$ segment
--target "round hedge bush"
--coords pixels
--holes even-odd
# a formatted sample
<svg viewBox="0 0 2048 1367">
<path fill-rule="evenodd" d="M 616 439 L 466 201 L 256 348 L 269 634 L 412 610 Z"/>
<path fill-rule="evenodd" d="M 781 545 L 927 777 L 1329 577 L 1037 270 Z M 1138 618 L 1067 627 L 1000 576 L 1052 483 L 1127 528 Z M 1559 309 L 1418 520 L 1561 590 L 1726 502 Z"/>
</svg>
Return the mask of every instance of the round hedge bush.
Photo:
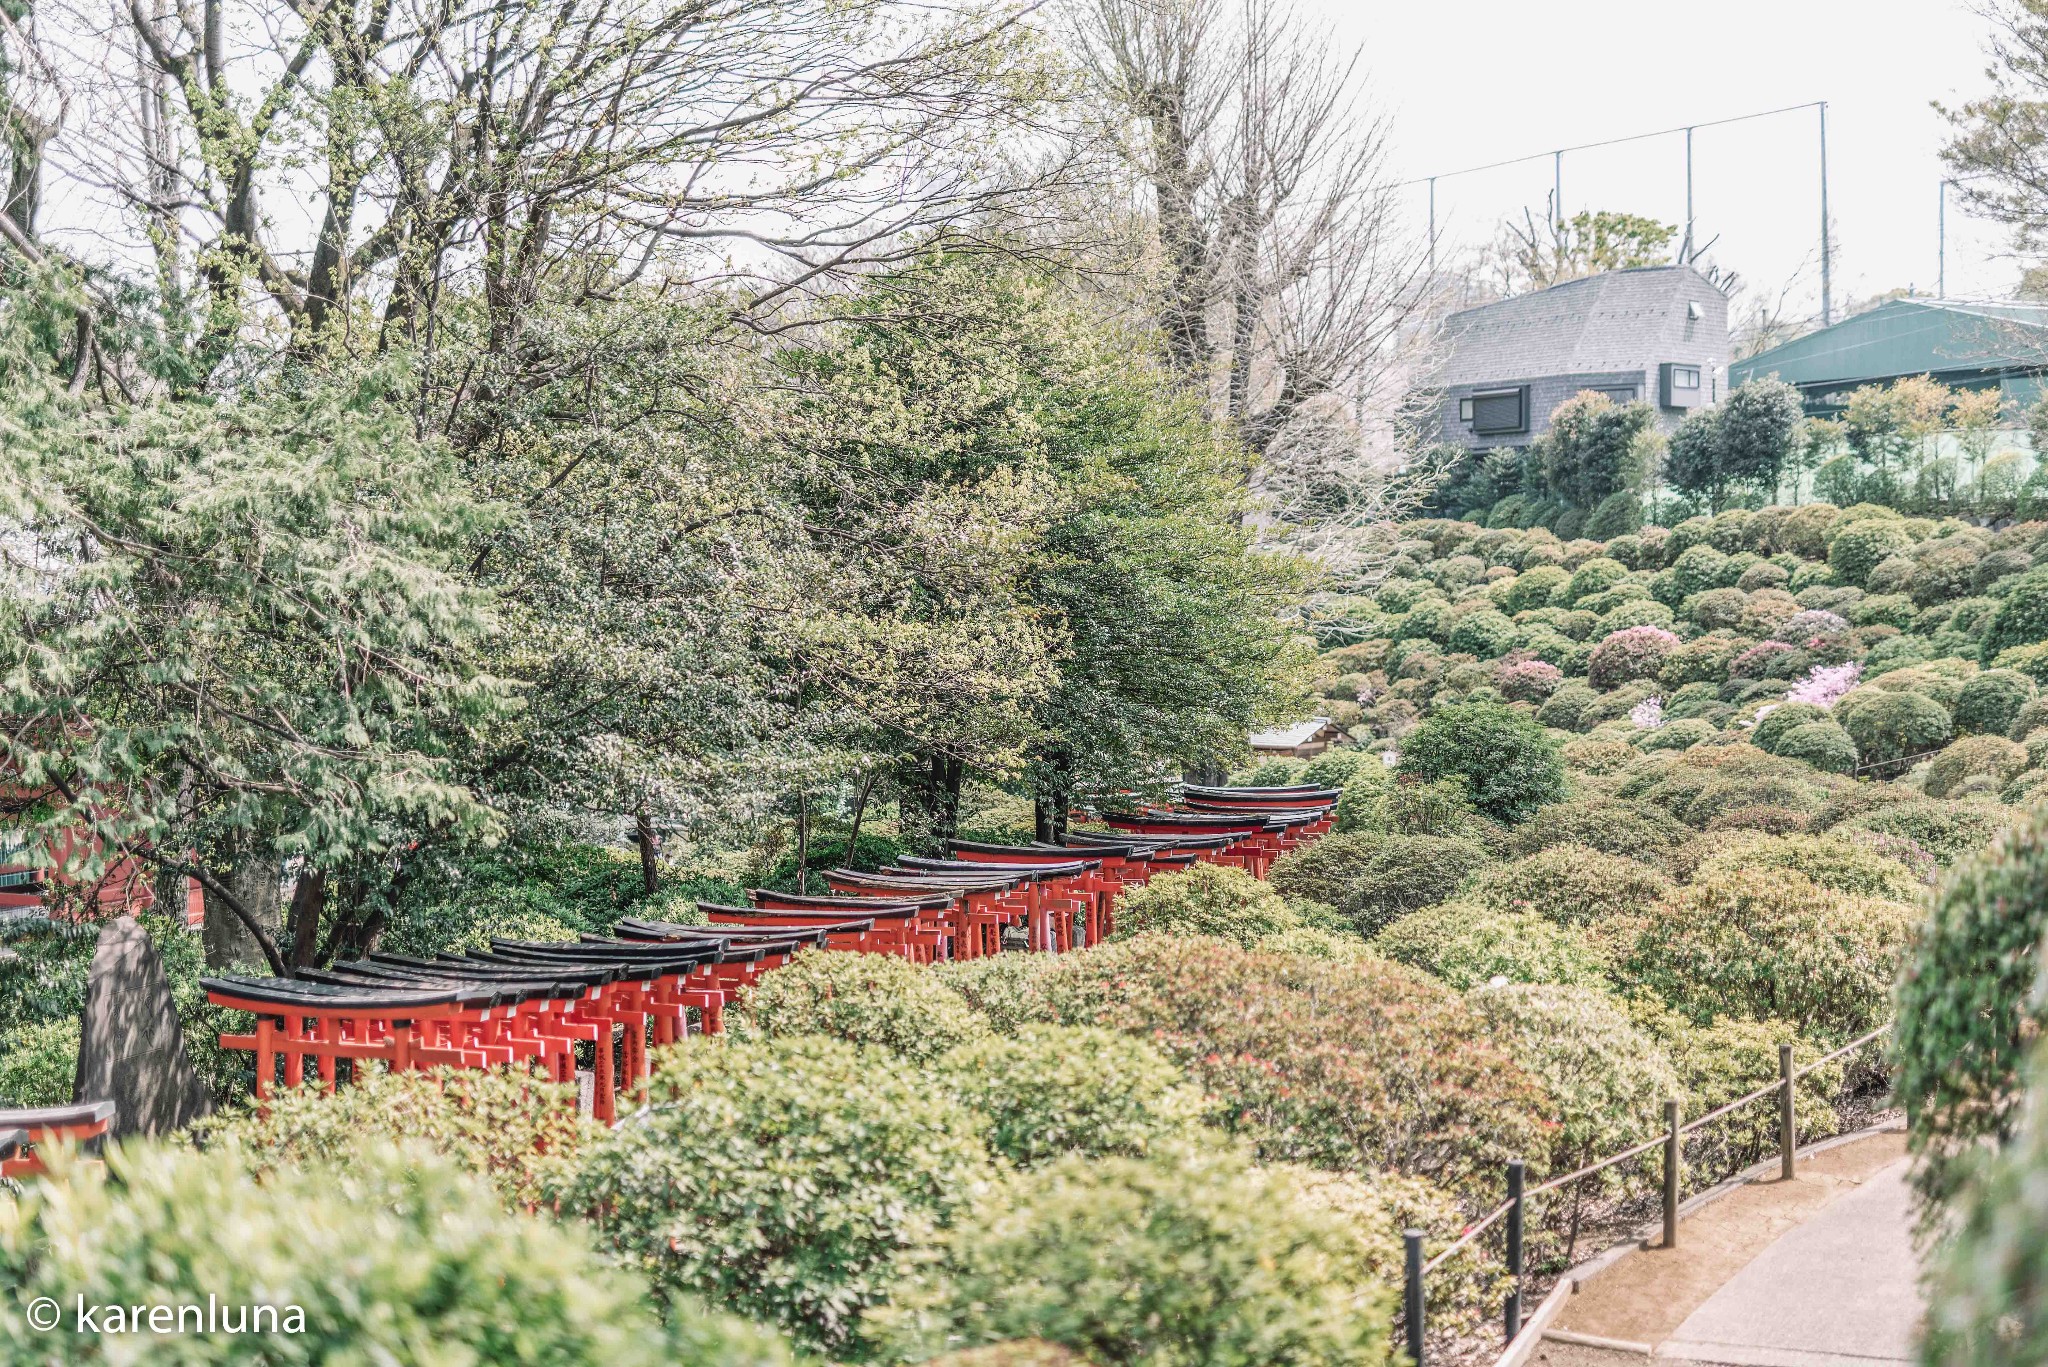
<svg viewBox="0 0 2048 1367">
<path fill-rule="evenodd" d="M 1583 845 L 1605 853 L 1652 864 L 1691 836 L 1691 830 L 1662 810 L 1639 803 L 1608 798 L 1591 798 L 1555 804 L 1542 809 L 1529 822 L 1514 831 L 1509 847 L 1517 854 L 1531 854 L 1567 843 Z"/>
<path fill-rule="evenodd" d="M 1939 703 L 1919 692 L 1866 687 L 1844 699 L 1835 710 L 1835 717 L 1851 739 L 1864 764 L 1894 762 L 1946 746 L 1954 731 L 1950 715 Z"/>
<path fill-rule="evenodd" d="M 1985 671 L 1965 681 L 1957 699 L 1954 719 L 1960 731 L 2003 735 L 2010 732 L 2022 710 L 2036 698 L 2038 690 L 2033 680 L 2018 671 L 1994 668 Z"/>
<path fill-rule="evenodd" d="M 1022 1166 L 1037 1165 L 1073 1152 L 1093 1156 L 1142 1156 L 1168 1141 L 1195 1137 L 1206 1111 L 1206 1101 L 1178 1069 L 1145 1041 L 1090 1026 L 1029 1024 L 1010 1035 L 984 1037 L 953 1049 L 935 1061 L 934 1072 L 957 1100 L 986 1119 L 984 1137 L 991 1150 Z"/>
<path fill-rule="evenodd" d="M 1458 993 L 1404 966 L 1374 959 L 1340 962 L 1241 951 L 1221 941 L 1147 936 L 1061 957 L 1037 984 L 1052 1020 L 1097 1025 L 1145 1037 L 1220 1102 L 1223 1124 L 1254 1142 L 1263 1157 L 1349 1171 L 1392 1170 L 1490 1194 L 1498 1180 L 1499 1164 L 1534 1145 L 1544 1103 L 1529 1075 L 1496 1047 Z"/>
<path fill-rule="evenodd" d="M 1363 1234 L 1349 1219 L 1308 1197 L 1286 1169 L 1254 1166 L 1228 1148 L 1188 1146 L 1147 1159 L 1068 1159 L 1000 1181 L 948 1233 L 937 1258 L 884 1319 L 893 1358 L 922 1362 L 949 1348 L 1033 1339 L 1066 1346 L 1099 1367 L 1160 1367 L 1164 1364 L 1312 1363 L 1332 1367 L 1380 1367 L 1388 1360 L 1391 1295 L 1373 1274 Z"/>
<path fill-rule="evenodd" d="M 1759 715 L 1750 737 L 1753 744 L 1769 753 L 1776 754 L 1778 744 L 1786 734 L 1797 727 L 1809 723 L 1829 720 L 1829 714 L 1826 709 L 1807 703 L 1793 702 L 1773 705 Z"/>
<path fill-rule="evenodd" d="M 1586 711 L 1599 701 L 1599 694 L 1587 685 L 1573 681 L 1562 684 L 1538 709 L 1536 719 L 1542 726 L 1569 731 L 1582 730 L 1582 719 Z"/>
<path fill-rule="evenodd" d="M 1124 891 L 1115 904 L 1115 936 L 1124 937 L 1154 931 L 1172 934 L 1217 936 L 1247 948 L 1267 936 L 1298 927 L 1301 922 L 1273 886 L 1234 866 L 1199 862 L 1186 870 L 1157 877 L 1143 885 Z"/>
<path fill-rule="evenodd" d="M 2048 928 L 2048 813 L 2031 813 L 1959 863 L 1942 881 L 1897 986 L 1897 1022 L 1892 1050 L 1896 1095 L 1907 1116 L 1910 1143 L 1923 1164 L 1917 1179 L 1925 1193 L 1940 1200 L 1953 1193 L 1986 1140 L 2004 1141 L 2015 1131 L 2024 1101 L 2019 1077 L 2026 1052 L 2048 1019 L 2035 989 L 2041 973 L 2040 946 Z"/>
<path fill-rule="evenodd" d="M 1464 838 L 1362 832 L 1328 837 L 1276 860 L 1268 876 L 1272 887 L 1284 895 L 1328 903 L 1351 921 L 1360 932 L 1368 936 L 1401 915 L 1448 898 L 1470 873 L 1490 861 L 1484 848 Z"/>
<path fill-rule="evenodd" d="M 1635 679 L 1653 680 L 1657 677 L 1667 656 L 1679 643 L 1679 638 L 1671 632 L 1655 626 L 1637 626 L 1615 631 L 1605 637 L 1594 650 L 1589 662 L 1589 680 L 1596 689 L 1610 690 Z"/>
<path fill-rule="evenodd" d="M 1904 903 L 1917 901 L 1926 893 L 1926 885 L 1915 869 L 1880 847 L 1856 838 L 1852 833 L 1832 832 L 1820 835 L 1771 836 L 1748 834 L 1729 837 L 1716 843 L 1714 850 L 1694 864 L 1690 877 L 1711 879 L 1740 870 L 1782 871 L 1796 873 L 1826 889 L 1854 896 L 1873 897 Z"/>
<path fill-rule="evenodd" d="M 1826 773 L 1849 774 L 1858 766 L 1860 757 L 1856 744 L 1848 731 L 1831 721 L 1818 721 L 1794 727 L 1780 738 L 1776 753 L 1785 758 L 1798 760 Z"/>
<path fill-rule="evenodd" d="M 1673 1064 L 1686 1091 L 1688 1116 L 1704 1115 L 1743 1096 L 1780 1074 L 1779 1045 L 1793 1042 L 1795 1066 L 1810 1067 L 1825 1052 L 1820 1046 L 1798 1039 L 1795 1028 L 1785 1021 L 1727 1018 L 1705 1027 L 1681 1027 L 1667 1043 Z M 1775 1152 L 1779 1141 L 1777 1105 L 1768 1099 L 1735 1110 L 1689 1136 L 1685 1164 L 1708 1180 L 1731 1174 Z M 1836 1104 L 1846 1073 L 1840 1060 L 1805 1072 L 1795 1084 L 1795 1119 L 1798 1143 L 1805 1144 L 1835 1135 L 1842 1129 Z"/>
<path fill-rule="evenodd" d="M 1994 662 L 1999 653 L 2009 648 L 2033 645 L 2048 639 L 2048 570 L 2032 570 L 2021 577 L 2002 598 L 1983 635 L 1980 658 L 1987 663 Z"/>
<path fill-rule="evenodd" d="M 999 1034 L 1011 1034 L 1028 1021 L 1045 1019 L 1042 1006 L 1035 994 L 1035 982 L 1054 962 L 1048 955 L 1021 953 L 1005 953 L 937 963 L 926 970 L 933 978 L 955 991 Z"/>
<path fill-rule="evenodd" d="M 1597 987 L 1605 984 L 1605 961 L 1596 947 L 1577 932 L 1526 911 L 1501 911 L 1470 901 L 1455 900 L 1412 913 L 1388 925 L 1373 941 L 1373 947 L 1385 957 L 1423 970 L 1461 990 L 1487 984 L 1498 976 L 1517 983 L 1555 983 Z"/>
<path fill-rule="evenodd" d="M 665 1330 L 640 1279 L 605 1266 L 568 1227 L 505 1211 L 484 1184 L 418 1148 L 371 1142 L 344 1169 L 282 1165 L 256 1181 L 231 1143 L 201 1153 L 184 1146 L 133 1144 L 111 1148 L 104 1164 L 62 1163 L 0 1214 L 0 1278 L 23 1304 L 37 1296 L 109 1306 L 203 1306 L 216 1297 L 229 1323 L 251 1324 L 243 1307 L 273 1306 L 281 1332 L 195 1332 L 162 1337 L 94 1332 L 67 1313 L 54 1330 L 36 1334 L 17 1311 L 0 1318 L 0 1362 L 15 1364 L 174 1361 L 181 1363 L 323 1362 L 600 1362 L 650 1367 L 678 1361 L 715 1361 L 741 1367 L 788 1367 L 793 1355 L 772 1335 L 726 1317 L 674 1304 Z"/>
<path fill-rule="evenodd" d="M 1664 1050 L 1635 1026 L 1613 995 L 1593 988 L 1539 984 L 1514 984 L 1476 989 L 1468 998 L 1508 1050 L 1537 1076 L 1555 1103 L 1554 1124 L 1537 1170 L 1543 1176 L 1561 1175 L 1655 1134 L 1661 1124 L 1664 1101 L 1683 1096 L 1683 1087 Z M 1553 1237 L 1578 1227 L 1577 1190 L 1565 1198 L 1537 1206 L 1538 1219 Z M 1621 1165 L 1575 1187 L 1620 1189 L 1641 1175 Z M 1568 1243 L 1563 1254 L 1568 1263 L 1573 1253 Z"/>
<path fill-rule="evenodd" d="M 1536 808 L 1563 797 L 1564 777 L 1557 744 L 1538 723 L 1523 712 L 1499 704 L 1475 703 L 1438 708 L 1402 741 L 1398 773 L 1427 782 L 1449 779 L 1461 781 L 1479 813 L 1498 822 L 1524 821 Z"/>
<path fill-rule="evenodd" d="M 895 955 L 803 950 L 781 969 L 763 976 L 742 998 L 741 1009 L 733 1023 L 738 1033 L 768 1037 L 824 1035 L 858 1044 L 886 1046 L 913 1060 L 928 1060 L 986 1031 L 986 1024 L 959 994 L 919 966 Z"/>
<path fill-rule="evenodd" d="M 933 1088 L 929 1074 L 893 1051 L 813 1036 L 756 1042 L 702 1043 L 667 1051 L 643 1105 L 586 1152 L 574 1178 L 561 1193 L 562 1208 L 593 1221 L 602 1237 L 666 1290 L 695 1294 L 749 1316 L 779 1324 L 803 1345 L 837 1357 L 870 1351 L 863 1310 L 887 1302 L 912 1261 L 973 1190 L 989 1164 L 981 1117 Z"/>
<path fill-rule="evenodd" d="M 1628 965 L 1628 975 L 1700 1025 L 1728 1015 L 1785 1019 L 1815 1038 L 1843 1042 L 1870 1029 L 1889 1014 L 1891 985 L 1919 914 L 1905 904 L 1836 894 L 1791 871 L 1739 869 L 1695 880 L 1653 909 Z"/>
<path fill-rule="evenodd" d="M 1909 798 L 1855 815 L 1841 824 L 1846 828 L 1905 838 L 1928 852 L 1941 862 L 1947 864 L 1979 848 L 1996 832 L 2012 822 L 2017 813 L 1994 802 L 1970 801 L 1913 800 Z"/>
<path fill-rule="evenodd" d="M 1915 543 L 1912 535 L 1897 516 L 1858 520 L 1839 527 L 1830 542 L 1827 560 L 1836 582 L 1861 588 L 1865 586 L 1872 571 L 1890 555 L 1907 550 Z"/>
<path fill-rule="evenodd" d="M 1984 776 L 1992 779 L 1991 788 L 1995 792 L 2028 766 L 2028 753 L 2026 747 L 1996 734 L 1968 735 L 1952 743 L 1938 754 L 1928 766 L 1922 788 L 1930 798 L 1951 797 L 1971 777 Z"/>
<path fill-rule="evenodd" d="M 1504 663 L 1495 671 L 1495 685 L 1509 701 L 1541 703 L 1557 690 L 1563 682 L 1562 672 L 1555 665 L 1540 659 L 1524 659 Z"/>
<path fill-rule="evenodd" d="M 1637 860 L 1568 841 L 1482 873 L 1471 894 L 1481 904 L 1502 912 L 1525 910 L 1562 925 L 1587 925 L 1617 915 L 1639 915 L 1671 890 L 1671 883 L 1658 870 Z"/>
</svg>

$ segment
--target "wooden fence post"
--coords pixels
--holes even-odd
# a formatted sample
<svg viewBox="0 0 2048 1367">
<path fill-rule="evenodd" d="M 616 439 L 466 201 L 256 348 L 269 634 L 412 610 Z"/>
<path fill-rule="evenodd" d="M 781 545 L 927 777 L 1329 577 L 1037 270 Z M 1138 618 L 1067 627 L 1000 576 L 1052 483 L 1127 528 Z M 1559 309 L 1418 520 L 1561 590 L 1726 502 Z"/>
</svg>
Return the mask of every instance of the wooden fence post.
<svg viewBox="0 0 2048 1367">
<path fill-rule="evenodd" d="M 1667 1129 L 1664 1157 L 1663 1187 L 1664 1247 L 1670 1249 L 1677 1246 L 1677 1237 L 1681 1155 L 1680 1102 L 1674 1098 L 1665 1102 L 1665 1114 Z"/>
<path fill-rule="evenodd" d="M 1423 1281 L 1423 1230 L 1409 1229 L 1404 1232 L 1405 1272 L 1405 1326 L 1408 1352 L 1414 1367 L 1424 1367 L 1424 1319 L 1425 1311 Z"/>
<path fill-rule="evenodd" d="M 1780 1047 L 1780 1070 L 1782 1083 L 1779 1118 L 1782 1180 L 1791 1181 L 1794 1177 L 1796 1137 L 1795 1096 L 1795 1081 L 1792 1043 L 1783 1043 Z"/>
</svg>

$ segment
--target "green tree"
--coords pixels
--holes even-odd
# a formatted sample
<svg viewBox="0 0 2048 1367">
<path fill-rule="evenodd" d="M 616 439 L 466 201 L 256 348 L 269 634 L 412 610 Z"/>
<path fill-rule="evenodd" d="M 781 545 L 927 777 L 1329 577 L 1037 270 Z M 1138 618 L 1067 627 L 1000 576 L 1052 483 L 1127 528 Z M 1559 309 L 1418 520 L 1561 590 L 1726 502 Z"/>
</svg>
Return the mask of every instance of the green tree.
<svg viewBox="0 0 2048 1367">
<path fill-rule="evenodd" d="M 1504 822 L 1526 821 L 1537 808 L 1564 798 L 1564 770 L 1557 743 L 1527 714 L 1499 704 L 1481 702 L 1438 708 L 1402 742 L 1398 772 L 1427 782 L 1447 778 L 1462 781 L 1482 815 Z"/>
<path fill-rule="evenodd" d="M 1636 492 L 1643 480 L 1641 435 L 1655 423 L 1655 410 L 1643 402 L 1616 405 L 1605 395 L 1585 391 L 1562 403 L 1551 415 L 1551 428 L 1538 443 L 1538 457 L 1548 490 L 1574 507 L 1591 510 L 1615 494 Z"/>
<path fill-rule="evenodd" d="M 1731 391 L 1721 408 L 1716 430 L 1718 462 L 1724 480 L 1747 486 L 1774 502 L 1797 451 L 1804 408 L 1798 390 L 1774 377 L 1749 381 Z"/>
</svg>

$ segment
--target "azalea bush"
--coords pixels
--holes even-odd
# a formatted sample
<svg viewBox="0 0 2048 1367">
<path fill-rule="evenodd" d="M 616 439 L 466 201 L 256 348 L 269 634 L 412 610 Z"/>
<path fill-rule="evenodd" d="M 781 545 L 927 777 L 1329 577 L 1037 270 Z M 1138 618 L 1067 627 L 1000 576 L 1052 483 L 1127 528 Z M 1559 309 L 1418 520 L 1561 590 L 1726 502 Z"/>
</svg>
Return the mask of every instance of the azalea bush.
<svg viewBox="0 0 2048 1367">
<path fill-rule="evenodd" d="M 1595 944 L 1574 930 L 1526 911 L 1500 910 L 1468 901 L 1452 901 L 1411 913 L 1390 924 L 1372 940 L 1373 948 L 1390 959 L 1419 968 L 1461 990 L 1482 985 L 1499 978 L 1518 983 L 1553 983 L 1601 987 L 1605 982 L 1605 958 Z"/>
<path fill-rule="evenodd" d="M 858 1357 L 872 1350 L 863 1312 L 890 1300 L 899 1281 L 990 1171 L 984 1119 L 933 1085 L 929 1074 L 893 1050 L 814 1036 L 753 1042 L 702 1042 L 666 1052 L 644 1102 L 586 1152 L 556 1195 L 562 1211 L 591 1221 L 596 1237 L 668 1295 L 690 1296 L 778 1326 L 816 1353 Z"/>
<path fill-rule="evenodd" d="M 0 1207 L 0 1276 L 19 1303 L 0 1319 L 0 1362 L 97 1364 L 169 1359 L 195 1365 L 300 1362 L 418 1362 L 425 1355 L 448 1361 L 645 1364 L 716 1362 L 734 1367 L 792 1367 L 794 1354 L 773 1333 L 680 1299 L 669 1304 L 664 1325 L 641 1277 L 603 1264 L 576 1226 L 507 1212 L 484 1183 L 421 1148 L 368 1137 L 346 1168 L 281 1164 L 256 1181 L 232 1145 L 198 1154 L 182 1146 L 137 1143 L 110 1148 L 104 1164 L 68 1162 Z M 248 1307 L 272 1306 L 289 1333 L 182 1332 L 147 1350 L 148 1339 L 81 1328 L 68 1310 L 74 1299 L 105 1306 L 219 1305 L 224 1322 L 250 1324 Z M 68 1308 L 55 1330 L 32 1331 L 19 1307 L 44 1295 Z M 303 1316 L 296 1329 L 285 1316 L 292 1306 Z"/>
<path fill-rule="evenodd" d="M 1513 862 L 1484 871 L 1476 880 L 1473 895 L 1480 902 L 1501 911 L 1525 909 L 1559 924 L 1584 925 L 1619 914 L 1640 914 L 1670 890 L 1670 881 L 1656 869 L 1636 860 L 1606 853 L 1568 841 Z"/>
<path fill-rule="evenodd" d="M 859 1044 L 884 1045 L 911 1059 L 926 1060 L 985 1032 L 988 1027 L 961 996 L 936 977 L 901 956 L 808 949 L 798 952 L 785 966 L 765 975 L 742 996 L 739 1012 L 728 1018 L 735 1033 L 769 1038 L 821 1034 Z"/>
<path fill-rule="evenodd" d="M 1064 957 L 1036 984 L 1052 1020 L 1099 1026 L 1147 1038 L 1220 1102 L 1222 1124 L 1253 1142 L 1262 1157 L 1342 1170 L 1423 1175 L 1460 1189 L 1476 1181 L 1490 1190 L 1501 1163 L 1533 1145 L 1544 1103 L 1535 1082 L 1495 1044 L 1456 991 L 1399 965 L 1369 959 L 1350 963 L 1242 951 L 1214 939 L 1175 939 L 1153 935 Z"/>
<path fill-rule="evenodd" d="M 1311 1199 L 1284 1169 L 1256 1167 L 1228 1148 L 1184 1147 L 1144 1159 L 1070 1158 L 997 1183 L 946 1236 L 936 1258 L 883 1319 L 892 1355 L 921 1362 L 949 1348 L 1034 1339 L 1066 1346 L 1100 1367 L 1144 1367 L 1172 1363 L 1241 1367 L 1280 1362 L 1383 1367 L 1394 1296 L 1378 1277 L 1360 1228 L 1341 1213 Z"/>
<path fill-rule="evenodd" d="M 1025 1167 L 1069 1154 L 1142 1156 L 1166 1142 L 1195 1137 L 1209 1104 L 1182 1071 L 1144 1040 L 1095 1027 L 1028 1024 L 1009 1035 L 987 1037 L 956 1047 L 933 1062 L 934 1073 L 953 1097 L 982 1117 L 989 1149 Z"/>
<path fill-rule="evenodd" d="M 1213 863 L 1198 863 L 1183 871 L 1159 876 L 1118 896 L 1115 908 L 1115 934 L 1120 937 L 1155 931 L 1173 934 L 1219 936 L 1247 948 L 1267 936 L 1298 927 L 1302 922 L 1272 886 L 1237 867 Z"/>
<path fill-rule="evenodd" d="M 1497 704 L 1475 703 L 1439 708 L 1402 742 L 1399 772 L 1426 782 L 1448 779 L 1458 780 L 1479 812 L 1495 821 L 1519 822 L 1544 805 L 1564 796 L 1563 769 L 1556 742 L 1525 714 Z"/>
</svg>

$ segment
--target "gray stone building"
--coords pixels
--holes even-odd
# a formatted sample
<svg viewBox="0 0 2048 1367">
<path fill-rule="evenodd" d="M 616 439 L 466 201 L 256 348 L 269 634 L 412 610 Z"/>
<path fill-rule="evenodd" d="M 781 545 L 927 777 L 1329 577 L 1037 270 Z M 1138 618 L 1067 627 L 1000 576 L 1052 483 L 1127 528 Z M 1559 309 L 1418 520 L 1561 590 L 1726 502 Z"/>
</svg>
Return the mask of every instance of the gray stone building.
<svg viewBox="0 0 2048 1367">
<path fill-rule="evenodd" d="M 1647 400 L 1657 407 L 1660 423 L 1668 432 L 1691 410 L 1716 403 L 1726 393 L 1729 350 L 1727 297 L 1690 265 L 1617 270 L 1455 313 L 1445 323 L 1448 357 L 1442 373 L 1441 440 L 1474 450 L 1527 446 L 1547 431 L 1553 409 L 1582 390 L 1596 390 L 1620 402 Z"/>
</svg>

